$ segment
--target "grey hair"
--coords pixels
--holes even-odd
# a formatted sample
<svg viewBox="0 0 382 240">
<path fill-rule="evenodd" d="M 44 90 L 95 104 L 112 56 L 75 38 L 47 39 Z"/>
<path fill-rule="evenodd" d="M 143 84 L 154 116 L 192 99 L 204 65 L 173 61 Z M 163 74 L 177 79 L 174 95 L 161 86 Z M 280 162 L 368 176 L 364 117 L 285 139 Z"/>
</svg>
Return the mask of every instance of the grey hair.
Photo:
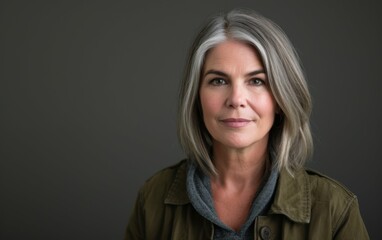
<svg viewBox="0 0 382 240">
<path fill-rule="evenodd" d="M 213 175 L 218 174 L 212 162 L 211 148 L 212 144 L 211 137 L 204 124 L 202 114 L 199 97 L 200 76 L 202 71 L 205 57 L 209 50 L 218 44 L 228 40 L 236 40 L 244 42 L 254 47 L 259 53 L 265 68 L 271 91 L 277 103 L 279 111 L 276 115 L 274 124 L 270 132 L 268 147 L 268 155 L 272 157 L 278 169 L 286 168 L 292 175 L 294 170 L 302 167 L 313 152 L 313 144 L 309 122 L 312 105 L 310 95 L 297 53 L 281 28 L 268 19 L 250 10 L 233 10 L 225 14 L 217 15 L 210 20 L 197 36 L 192 46 L 185 71 L 185 75 L 180 87 L 180 100 L 178 108 L 178 135 L 180 143 L 189 159 L 195 162 L 206 174 Z"/>
</svg>

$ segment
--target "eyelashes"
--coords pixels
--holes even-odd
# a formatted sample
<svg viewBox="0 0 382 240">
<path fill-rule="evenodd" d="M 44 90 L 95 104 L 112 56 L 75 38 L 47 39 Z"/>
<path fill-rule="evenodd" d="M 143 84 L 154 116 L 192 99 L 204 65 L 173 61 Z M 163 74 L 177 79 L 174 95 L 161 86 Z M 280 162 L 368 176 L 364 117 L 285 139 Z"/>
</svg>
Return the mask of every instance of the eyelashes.
<svg viewBox="0 0 382 240">
<path fill-rule="evenodd" d="M 265 85 L 265 81 L 263 79 L 257 78 L 253 78 L 255 79 L 251 79 L 250 81 L 252 84 L 253 85 L 260 86 L 261 85 Z"/>
<path fill-rule="evenodd" d="M 229 83 L 229 81 L 223 78 L 219 77 L 218 78 L 214 78 L 210 80 L 208 80 L 208 84 L 213 86 L 217 86 L 228 85 Z M 248 85 L 259 86 L 266 85 L 266 81 L 260 78 L 252 78 L 246 81 Z"/>
<path fill-rule="evenodd" d="M 214 78 L 210 80 L 207 82 L 211 85 L 216 86 L 224 85 L 228 84 L 226 80 L 222 78 Z"/>
</svg>

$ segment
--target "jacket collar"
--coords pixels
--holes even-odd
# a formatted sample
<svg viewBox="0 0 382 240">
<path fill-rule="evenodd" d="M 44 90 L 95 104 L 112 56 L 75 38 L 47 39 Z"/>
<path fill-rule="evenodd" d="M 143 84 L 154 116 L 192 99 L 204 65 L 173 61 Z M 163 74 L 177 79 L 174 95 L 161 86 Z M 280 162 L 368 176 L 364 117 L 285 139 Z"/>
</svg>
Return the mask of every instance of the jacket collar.
<svg viewBox="0 0 382 240">
<path fill-rule="evenodd" d="M 273 202 L 270 208 L 270 214 L 283 214 L 293 221 L 303 223 L 309 223 L 311 216 L 311 209 L 310 186 L 307 173 L 303 168 L 294 172 L 294 176 L 291 175 L 286 169 L 281 170 L 276 188 Z M 187 172 L 187 161 L 183 160 L 179 165 L 180 165 L 175 174 L 175 178 L 169 190 L 165 199 L 165 204 L 180 205 L 184 205 L 190 203 L 187 192 L 186 184 Z"/>
<path fill-rule="evenodd" d="M 187 178 L 187 162 L 188 161 L 184 160 L 178 165 L 180 165 L 175 174 L 175 177 L 173 182 L 168 192 L 164 202 L 165 204 L 182 205 L 190 203 L 188 196 L 186 184 Z"/>
<path fill-rule="evenodd" d="M 311 207 L 310 186 L 308 176 L 305 170 L 301 169 L 294 172 L 294 177 L 286 170 L 282 169 L 279 176 L 279 181 L 277 185 L 273 203 L 270 209 L 270 213 L 287 215 L 286 216 L 293 221 L 303 223 L 309 223 L 311 216 Z"/>
</svg>

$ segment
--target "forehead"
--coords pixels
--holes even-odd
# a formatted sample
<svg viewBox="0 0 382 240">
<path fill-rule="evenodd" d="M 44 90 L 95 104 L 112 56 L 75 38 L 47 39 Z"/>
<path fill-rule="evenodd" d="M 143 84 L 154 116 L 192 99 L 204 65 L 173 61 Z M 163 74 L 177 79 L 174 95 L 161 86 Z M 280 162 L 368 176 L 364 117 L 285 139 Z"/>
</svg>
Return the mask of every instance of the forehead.
<svg viewBox="0 0 382 240">
<path fill-rule="evenodd" d="M 203 69 L 205 70 L 211 68 L 237 68 L 255 70 L 259 68 L 263 68 L 262 60 L 256 48 L 247 43 L 241 41 L 233 40 L 228 40 L 218 44 L 207 52 L 205 59 Z"/>
</svg>

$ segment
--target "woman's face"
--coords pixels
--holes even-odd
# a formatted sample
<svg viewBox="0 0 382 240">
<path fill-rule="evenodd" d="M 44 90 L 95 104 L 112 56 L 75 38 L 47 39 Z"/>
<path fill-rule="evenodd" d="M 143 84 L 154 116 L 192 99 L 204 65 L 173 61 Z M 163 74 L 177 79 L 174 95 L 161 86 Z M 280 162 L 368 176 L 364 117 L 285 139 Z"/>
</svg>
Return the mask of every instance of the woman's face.
<svg viewBox="0 0 382 240">
<path fill-rule="evenodd" d="M 221 144 L 225 147 L 239 149 L 249 148 L 259 146 L 267 147 L 269 132 L 273 124 L 276 110 L 276 104 L 270 90 L 264 68 L 258 53 L 251 46 L 238 41 L 230 40 L 219 44 L 208 52 L 206 57 L 204 67 L 202 72 L 200 88 L 199 92 L 204 122 L 207 129 L 212 136 L 214 145 Z"/>
</svg>

